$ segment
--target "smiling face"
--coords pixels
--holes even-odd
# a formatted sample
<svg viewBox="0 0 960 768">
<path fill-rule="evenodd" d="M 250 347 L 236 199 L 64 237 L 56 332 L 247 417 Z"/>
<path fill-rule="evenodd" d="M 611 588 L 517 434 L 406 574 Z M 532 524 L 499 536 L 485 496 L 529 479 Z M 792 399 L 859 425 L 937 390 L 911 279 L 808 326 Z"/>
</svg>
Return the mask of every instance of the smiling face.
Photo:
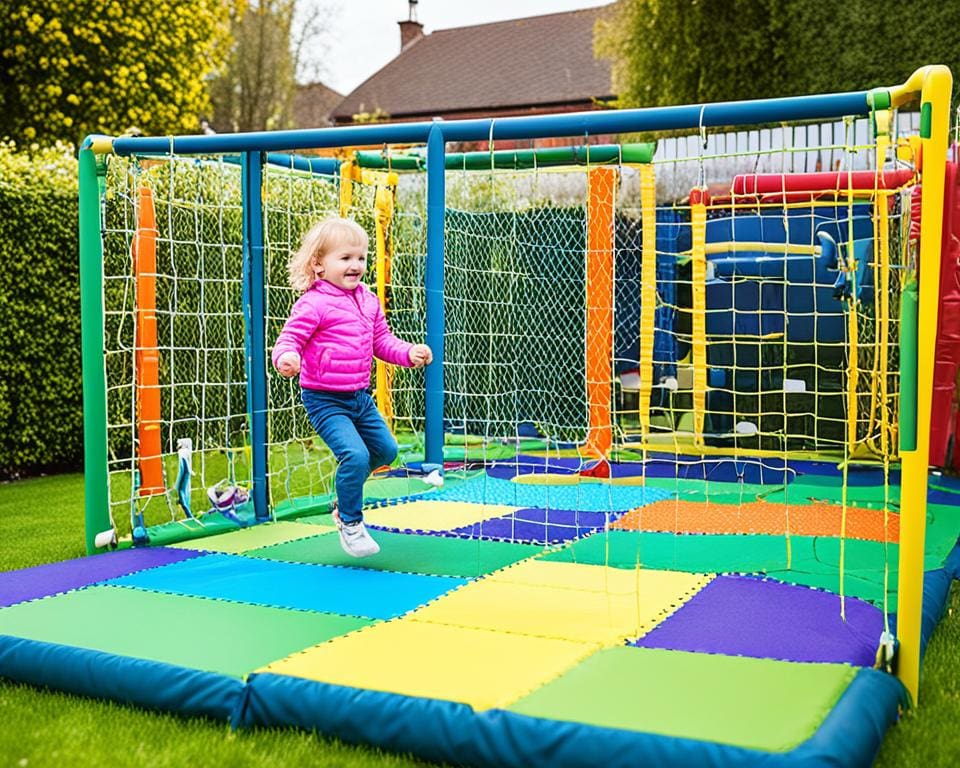
<svg viewBox="0 0 960 768">
<path fill-rule="evenodd" d="M 349 290 L 357 287 L 361 281 L 366 268 L 366 244 L 351 244 L 347 242 L 342 242 L 327 250 L 317 261 L 319 277 L 345 290 Z"/>
</svg>

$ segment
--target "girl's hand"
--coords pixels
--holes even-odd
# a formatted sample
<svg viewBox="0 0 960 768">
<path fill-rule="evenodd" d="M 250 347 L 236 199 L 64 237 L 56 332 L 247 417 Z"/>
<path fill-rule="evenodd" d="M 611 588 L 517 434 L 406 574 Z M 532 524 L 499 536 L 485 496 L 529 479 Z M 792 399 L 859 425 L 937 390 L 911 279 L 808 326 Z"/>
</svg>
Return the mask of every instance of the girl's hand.
<svg viewBox="0 0 960 768">
<path fill-rule="evenodd" d="M 420 368 L 431 363 L 433 359 L 433 353 L 429 346 L 425 344 L 416 344 L 411 347 L 409 354 L 409 359 L 414 368 Z"/>
<path fill-rule="evenodd" d="M 277 360 L 277 369 L 280 374 L 287 378 L 293 377 L 300 372 L 301 366 L 301 360 L 300 355 L 295 352 L 286 352 Z"/>
</svg>

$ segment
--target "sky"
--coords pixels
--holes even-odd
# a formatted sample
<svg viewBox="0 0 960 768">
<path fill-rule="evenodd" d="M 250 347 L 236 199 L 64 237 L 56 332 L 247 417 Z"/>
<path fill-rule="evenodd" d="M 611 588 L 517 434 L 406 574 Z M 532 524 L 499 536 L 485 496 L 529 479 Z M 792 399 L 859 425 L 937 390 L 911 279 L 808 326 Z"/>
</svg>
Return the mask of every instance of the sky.
<svg viewBox="0 0 960 768">
<path fill-rule="evenodd" d="M 322 0 L 322 5 L 329 13 L 329 31 L 323 53 L 317 57 L 320 81 L 346 95 L 400 53 L 400 34 L 397 22 L 408 18 L 408 0 Z M 418 0 L 417 19 L 423 24 L 425 34 L 437 30 L 607 5 L 612 0 Z"/>
</svg>

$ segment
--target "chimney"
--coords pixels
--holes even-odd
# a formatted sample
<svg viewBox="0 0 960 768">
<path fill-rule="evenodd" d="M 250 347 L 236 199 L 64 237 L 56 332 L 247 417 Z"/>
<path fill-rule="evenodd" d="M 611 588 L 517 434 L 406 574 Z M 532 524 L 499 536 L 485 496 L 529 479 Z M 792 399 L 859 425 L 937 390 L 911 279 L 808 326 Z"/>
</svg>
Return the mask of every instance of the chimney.
<svg viewBox="0 0 960 768">
<path fill-rule="evenodd" d="M 399 22 L 401 38 L 401 51 L 408 47 L 413 42 L 423 36 L 423 26 L 417 19 L 417 8 L 418 0 L 408 0 L 409 4 L 409 16 L 408 20 Z"/>
</svg>

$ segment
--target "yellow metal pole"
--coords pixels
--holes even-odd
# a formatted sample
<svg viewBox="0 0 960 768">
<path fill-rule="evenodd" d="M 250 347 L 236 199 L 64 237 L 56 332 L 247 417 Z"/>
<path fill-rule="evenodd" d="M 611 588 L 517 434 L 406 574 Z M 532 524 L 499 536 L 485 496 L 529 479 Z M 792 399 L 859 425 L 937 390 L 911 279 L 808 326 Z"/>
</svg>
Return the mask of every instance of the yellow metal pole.
<svg viewBox="0 0 960 768">
<path fill-rule="evenodd" d="M 921 205 L 920 258 L 922 273 L 919 288 L 919 312 L 917 334 L 917 381 L 916 440 L 913 450 L 901 450 L 902 474 L 897 626 L 900 644 L 898 674 L 916 704 L 918 700 L 926 511 L 932 388 L 939 294 L 940 252 L 944 197 L 945 162 L 947 158 L 952 78 L 949 68 L 937 65 L 926 67 L 914 74 L 905 86 L 920 87 L 922 167 L 921 176 L 923 191 Z M 901 90 L 894 90 L 895 103 L 907 98 Z"/>
<path fill-rule="evenodd" d="M 616 193 L 620 174 L 616 168 L 597 166 L 588 171 L 586 305 L 586 385 L 589 425 L 586 441 L 586 455 L 603 460 L 608 459 L 613 441 L 612 407 L 613 349 L 614 247 Z"/>
<path fill-rule="evenodd" d="M 347 217 L 353 202 L 353 183 L 355 174 L 353 161 L 347 160 L 340 163 L 339 212 L 341 217 Z"/>
<path fill-rule="evenodd" d="M 657 260 L 656 243 L 656 203 L 655 170 L 653 165 L 642 165 L 640 169 L 640 185 L 642 225 L 641 308 L 638 357 L 640 383 L 639 388 L 639 418 L 642 435 L 646 438 L 650 432 L 650 398 L 652 387 L 655 315 L 657 294 L 656 277 Z"/>
<path fill-rule="evenodd" d="M 706 272 L 706 191 L 698 189 L 691 192 L 692 272 L 692 351 L 693 375 L 694 444 L 701 447 L 704 443 L 704 433 L 707 381 L 706 324 L 706 299 L 705 294 Z"/>
<path fill-rule="evenodd" d="M 375 201 L 376 250 L 375 265 L 377 294 L 385 315 L 388 311 L 387 288 L 390 282 L 390 272 L 392 253 L 392 238 L 390 234 L 394 211 L 395 191 L 398 182 L 397 173 L 379 173 L 372 181 L 376 184 Z M 392 396 L 392 368 L 378 361 L 376 368 L 376 403 L 388 426 L 392 431 L 394 415 Z"/>
</svg>

